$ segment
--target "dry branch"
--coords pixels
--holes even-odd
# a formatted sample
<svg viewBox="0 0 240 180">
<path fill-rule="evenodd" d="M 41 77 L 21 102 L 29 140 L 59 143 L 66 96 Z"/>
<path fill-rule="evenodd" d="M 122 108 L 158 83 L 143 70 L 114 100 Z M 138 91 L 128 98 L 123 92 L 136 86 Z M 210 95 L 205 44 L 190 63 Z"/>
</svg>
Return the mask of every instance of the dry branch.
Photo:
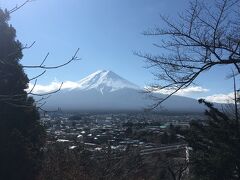
<svg viewBox="0 0 240 180">
<path fill-rule="evenodd" d="M 167 99 L 176 93 L 180 90 L 185 88 L 192 84 L 202 73 L 210 69 L 219 65 L 232 65 L 238 74 L 240 73 L 240 25 L 239 20 L 240 14 L 239 10 L 240 0 L 227 0 L 213 1 L 215 2 L 213 6 L 207 5 L 202 0 L 197 0 L 190 3 L 190 6 L 183 15 L 179 15 L 178 20 L 172 21 L 165 17 L 161 16 L 162 21 L 167 25 L 167 28 L 157 28 L 144 32 L 144 35 L 151 36 L 159 36 L 163 38 L 160 44 L 154 44 L 155 47 L 159 48 L 165 52 L 160 55 L 155 55 L 139 52 L 135 54 L 142 58 L 144 58 L 147 64 L 147 68 L 152 69 L 156 78 L 160 81 L 165 82 L 165 86 L 159 83 L 153 85 L 153 91 L 150 93 L 164 89 L 172 89 L 173 93 L 169 94 L 163 99 L 158 99 L 158 101 L 153 107 L 155 108 Z"/>
</svg>

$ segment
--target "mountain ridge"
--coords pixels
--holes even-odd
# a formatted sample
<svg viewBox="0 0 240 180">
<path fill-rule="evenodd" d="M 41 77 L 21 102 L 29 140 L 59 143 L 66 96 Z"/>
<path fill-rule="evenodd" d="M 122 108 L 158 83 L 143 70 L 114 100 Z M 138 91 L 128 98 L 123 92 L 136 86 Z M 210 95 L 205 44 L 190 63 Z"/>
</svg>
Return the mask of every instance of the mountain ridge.
<svg viewBox="0 0 240 180">
<path fill-rule="evenodd" d="M 100 90 L 101 93 L 103 93 L 103 90 L 112 92 L 123 88 L 127 88 L 140 89 L 138 86 L 121 77 L 115 73 L 111 71 L 107 70 L 99 70 L 78 81 L 80 87 L 78 88 L 84 90 L 95 89 Z"/>
<path fill-rule="evenodd" d="M 70 91 L 62 90 L 50 98 L 45 106 L 47 109 L 52 110 L 59 108 L 63 110 L 72 111 L 70 110 L 79 111 L 142 111 L 147 108 L 151 106 L 154 102 L 153 100 L 147 97 L 147 96 L 140 87 L 111 71 L 103 70 L 99 70 L 95 72 L 77 82 L 78 84 L 77 88 L 72 88 Z M 172 96 L 161 104 L 161 111 L 183 111 L 203 112 L 203 106 L 198 104 L 197 100 L 191 98 L 179 96 Z M 166 95 L 158 93 L 153 94 L 158 98 L 162 98 L 166 97 Z"/>
</svg>

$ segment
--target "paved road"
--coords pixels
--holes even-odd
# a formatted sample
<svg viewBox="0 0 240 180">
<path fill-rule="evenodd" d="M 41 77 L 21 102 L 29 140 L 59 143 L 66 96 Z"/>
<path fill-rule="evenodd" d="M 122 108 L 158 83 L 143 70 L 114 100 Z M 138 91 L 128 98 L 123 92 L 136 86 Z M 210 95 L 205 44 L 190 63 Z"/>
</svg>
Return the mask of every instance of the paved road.
<svg viewBox="0 0 240 180">
<path fill-rule="evenodd" d="M 140 154 L 143 155 L 147 155 L 160 152 L 168 152 L 178 150 L 185 149 L 187 145 L 188 144 L 176 144 L 172 145 L 168 145 L 154 148 L 147 148 L 140 151 Z"/>
</svg>

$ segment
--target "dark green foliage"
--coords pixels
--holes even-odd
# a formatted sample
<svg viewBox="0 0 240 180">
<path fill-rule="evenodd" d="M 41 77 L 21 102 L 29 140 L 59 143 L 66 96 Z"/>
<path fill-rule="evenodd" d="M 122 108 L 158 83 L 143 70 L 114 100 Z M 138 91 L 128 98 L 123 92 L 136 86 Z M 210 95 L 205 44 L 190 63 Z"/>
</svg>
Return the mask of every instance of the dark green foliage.
<svg viewBox="0 0 240 180">
<path fill-rule="evenodd" d="M 20 63 L 22 56 L 22 46 L 20 42 L 16 40 L 16 31 L 12 26 L 8 24 L 9 18 L 9 13 L 0 9 L 0 146 L 0 179 L 9 180 L 7 179 L 30 180 L 34 180 L 36 177 L 39 171 L 41 163 L 41 150 L 44 144 L 44 130 L 39 121 L 39 115 L 34 103 L 33 98 L 29 97 L 25 91 L 29 81 Z"/>
<path fill-rule="evenodd" d="M 240 144 L 239 127 L 238 127 L 235 119 L 226 114 L 221 112 L 217 109 L 213 107 L 213 105 L 204 101 L 200 101 L 203 103 L 210 109 L 206 111 L 206 114 L 209 118 L 205 124 L 201 124 L 196 122 L 196 121 L 191 124 L 191 128 L 185 136 L 187 141 L 192 149 L 190 156 L 191 169 L 193 173 L 196 177 L 198 179 L 221 180 L 238 179 L 240 178 Z"/>
</svg>

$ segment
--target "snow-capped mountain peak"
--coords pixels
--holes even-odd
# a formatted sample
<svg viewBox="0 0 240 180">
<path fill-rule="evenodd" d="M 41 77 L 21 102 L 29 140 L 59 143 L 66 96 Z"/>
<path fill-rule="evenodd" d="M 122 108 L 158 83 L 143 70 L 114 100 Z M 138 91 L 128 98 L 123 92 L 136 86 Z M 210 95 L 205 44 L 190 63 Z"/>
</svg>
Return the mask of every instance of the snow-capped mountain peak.
<svg viewBox="0 0 240 180">
<path fill-rule="evenodd" d="M 45 109 L 54 110 L 60 106 L 62 110 L 73 111 L 102 111 L 106 112 L 115 111 L 141 111 L 145 108 L 155 103 L 152 99 L 148 99 L 144 93 L 138 93 L 142 90 L 138 86 L 119 76 L 112 71 L 100 70 L 88 76 L 81 80 L 76 82 L 68 81 L 64 82 L 63 87 L 66 91 L 61 91 L 50 98 L 47 103 L 44 107 Z M 196 100 L 189 98 L 177 96 L 172 96 L 171 98 L 162 104 L 161 108 L 165 108 L 162 110 L 181 112 L 196 112 L 203 111 L 203 109 Z M 159 99 L 167 96 L 163 94 L 155 94 Z M 53 84 L 53 88 L 59 87 L 59 85 Z"/>
<path fill-rule="evenodd" d="M 105 92 L 109 92 L 116 91 L 120 89 L 127 88 L 134 89 L 138 89 L 140 88 L 136 85 L 123 78 L 111 71 L 103 70 L 99 70 L 95 72 L 86 77 L 78 82 L 79 86 L 79 89 L 85 90 L 94 89 L 101 91 L 101 93 Z"/>
</svg>

